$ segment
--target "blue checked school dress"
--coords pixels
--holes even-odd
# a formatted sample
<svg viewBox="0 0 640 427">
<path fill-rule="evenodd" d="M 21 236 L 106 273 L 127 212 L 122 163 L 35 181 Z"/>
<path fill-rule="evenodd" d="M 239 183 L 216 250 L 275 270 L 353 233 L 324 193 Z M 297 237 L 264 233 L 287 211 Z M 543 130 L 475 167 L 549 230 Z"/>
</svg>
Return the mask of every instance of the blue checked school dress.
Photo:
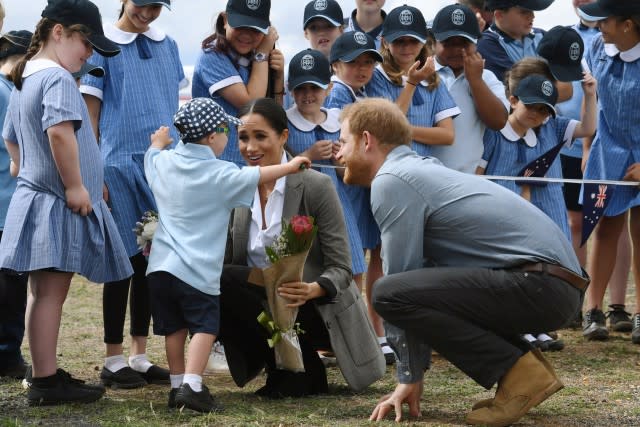
<svg viewBox="0 0 640 427">
<path fill-rule="evenodd" d="M 143 34 L 125 32 L 113 26 L 105 26 L 105 35 L 118 44 L 121 49 L 120 54 L 110 58 L 106 58 L 94 53 L 89 62 L 104 68 L 106 73 L 102 79 L 88 75 L 82 78 L 81 92 L 99 98 L 102 102 L 99 124 L 100 148 L 104 164 L 105 182 L 109 192 L 109 205 L 123 241 L 130 257 L 140 252 L 133 229 L 145 211 L 156 210 L 154 198 L 144 176 L 144 155 L 150 144 L 150 136 L 161 126 L 168 126 L 175 145 L 180 138 L 173 124 L 173 117 L 178 108 L 180 86 L 186 82 L 175 41 L 160 31 L 152 28 Z"/>
<path fill-rule="evenodd" d="M 354 216 L 356 219 L 361 242 L 364 249 L 374 249 L 381 243 L 380 232 L 377 224 L 371 210 L 370 201 L 370 189 L 364 187 L 352 185 L 347 185 L 343 183 L 345 194 L 350 201 Z M 366 88 L 363 88 L 356 93 L 351 87 L 346 84 L 334 74 L 331 78 L 333 85 L 329 94 L 325 100 L 325 108 L 332 108 L 343 109 L 344 107 L 367 97 Z"/>
<path fill-rule="evenodd" d="M 317 125 L 305 119 L 300 113 L 296 106 L 286 111 L 289 121 L 289 134 L 287 145 L 294 155 L 302 153 L 319 140 L 338 140 L 340 132 L 340 124 L 338 118 L 341 110 L 335 109 L 323 109 L 326 115 L 326 121 Z M 351 205 L 351 201 L 347 192 L 347 185 L 338 177 L 334 168 L 322 167 L 319 171 L 331 177 L 338 194 L 342 207 L 350 244 L 353 275 L 360 274 L 366 271 L 366 265 L 358 228 L 357 218 Z M 331 160 L 320 160 L 315 163 L 332 165 Z"/>
<path fill-rule="evenodd" d="M 202 50 L 196 61 L 192 84 L 192 97 L 212 97 L 229 115 L 237 116 L 238 109 L 220 95 L 220 90 L 237 83 L 248 84 L 251 70 L 251 61 L 247 58 L 233 54 L 227 55 L 211 48 Z M 230 126 L 227 144 L 219 159 L 230 161 L 241 167 L 247 165 L 239 152 L 236 126 Z"/>
<path fill-rule="evenodd" d="M 460 114 L 460 110 L 451 96 L 448 91 L 445 84 L 441 83 L 432 91 L 427 88 L 427 82 L 423 81 L 415 89 L 412 102 L 407 112 L 407 118 L 412 126 L 423 127 L 432 127 L 442 120 L 450 117 L 453 118 Z M 385 72 L 379 63 L 375 69 L 372 79 L 367 86 L 368 96 L 385 98 L 394 102 L 398 98 L 404 87 L 393 83 Z M 431 156 L 431 146 L 414 141 L 412 143 L 412 149 L 421 156 Z"/>
<path fill-rule="evenodd" d="M 0 268 L 23 272 L 48 269 L 79 273 L 95 283 L 121 280 L 130 276 L 132 271 L 125 248 L 108 208 L 102 197 L 103 166 L 86 105 L 71 74 L 53 61 L 41 59 L 28 62 L 25 68 L 22 90 L 12 92 L 3 132 L 5 140 L 16 142 L 20 149 L 20 171 L 15 192 L 10 202 L 0 247 Z M 84 217 L 74 213 L 66 205 L 65 189 L 54 161 L 46 131 L 52 126 L 69 121 L 74 123 L 82 181 L 90 196 L 93 208 L 92 213 Z"/>
<path fill-rule="evenodd" d="M 485 130 L 484 139 L 484 152 L 479 166 L 485 168 L 485 175 L 510 176 L 518 176 L 523 168 L 562 142 L 569 146 L 572 142 L 574 132 L 578 121 L 558 116 L 554 119 L 550 117 L 548 121 L 541 126 L 537 135 L 531 128 L 522 139 L 513 129 L 509 123 L 501 131 Z M 540 209 L 556 223 L 571 242 L 571 236 L 561 183 L 546 183 L 546 185 L 540 185 L 530 184 L 531 194 L 531 203 Z M 553 162 L 545 176 L 552 178 L 563 178 L 559 156 Z M 521 187 L 514 181 L 499 180 L 494 181 L 516 193 L 521 194 Z"/>
<path fill-rule="evenodd" d="M 600 35 L 595 38 L 586 59 L 593 75 L 598 81 L 599 116 L 597 132 L 591 148 L 584 175 L 585 179 L 621 180 L 630 164 L 640 162 L 640 43 L 630 50 L 621 53 L 612 45 L 605 45 Z M 626 186 L 616 186 L 605 212 L 605 216 L 618 216 L 630 208 L 640 205 L 640 193 L 636 187 Z"/>
</svg>

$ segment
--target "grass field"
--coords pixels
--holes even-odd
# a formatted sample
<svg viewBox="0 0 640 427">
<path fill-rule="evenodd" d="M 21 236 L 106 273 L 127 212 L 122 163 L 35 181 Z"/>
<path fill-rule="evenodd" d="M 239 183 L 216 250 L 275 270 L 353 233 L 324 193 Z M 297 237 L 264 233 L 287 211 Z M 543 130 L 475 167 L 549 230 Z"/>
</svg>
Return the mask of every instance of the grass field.
<svg viewBox="0 0 640 427">
<path fill-rule="evenodd" d="M 0 426 L 44 425 L 115 426 L 125 425 L 142 426 L 178 425 L 191 426 L 352 426 L 374 425 L 366 420 L 379 397 L 392 390 L 395 383 L 393 368 L 389 368 L 384 378 L 360 393 L 351 393 L 337 368 L 329 368 L 330 394 L 319 397 L 273 401 L 257 397 L 252 393 L 265 382 L 261 376 L 242 389 L 236 387 L 229 375 L 205 376 L 205 382 L 227 409 L 221 414 L 203 416 L 188 410 L 181 411 L 169 410 L 166 405 L 168 386 L 151 386 L 131 391 L 109 390 L 103 399 L 93 404 L 38 408 L 26 406 L 25 392 L 17 381 L 1 380 L 0 385 Z M 640 346 L 631 344 L 629 334 L 614 334 L 606 343 L 584 342 L 579 331 L 565 330 L 559 332 L 567 344 L 563 352 L 546 353 L 566 387 L 526 415 L 518 425 L 552 426 L 640 426 Z M 74 280 L 65 308 L 58 352 L 59 364 L 75 376 L 93 382 L 97 382 L 103 359 L 101 299 L 101 287 L 78 278 Z M 464 418 L 474 401 L 493 395 L 473 382 L 446 361 L 435 355 L 433 367 L 425 375 L 425 389 L 421 404 L 422 416 L 418 419 L 411 419 L 403 425 L 464 425 Z M 163 338 L 152 336 L 149 341 L 149 354 L 152 359 L 164 365 Z M 25 339 L 24 353 L 28 355 L 28 347 Z M 377 425 L 392 425 L 391 420 Z"/>
</svg>

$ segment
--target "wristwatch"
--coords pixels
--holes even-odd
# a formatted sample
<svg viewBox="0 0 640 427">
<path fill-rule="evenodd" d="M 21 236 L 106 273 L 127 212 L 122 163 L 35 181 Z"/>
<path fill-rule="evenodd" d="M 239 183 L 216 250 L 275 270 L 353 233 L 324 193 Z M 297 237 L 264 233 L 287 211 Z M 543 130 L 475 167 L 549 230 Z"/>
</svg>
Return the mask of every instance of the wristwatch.
<svg viewBox="0 0 640 427">
<path fill-rule="evenodd" d="M 269 56 L 270 55 L 262 52 L 256 52 L 253 57 L 253 61 L 258 63 L 263 62 L 268 60 Z"/>
</svg>

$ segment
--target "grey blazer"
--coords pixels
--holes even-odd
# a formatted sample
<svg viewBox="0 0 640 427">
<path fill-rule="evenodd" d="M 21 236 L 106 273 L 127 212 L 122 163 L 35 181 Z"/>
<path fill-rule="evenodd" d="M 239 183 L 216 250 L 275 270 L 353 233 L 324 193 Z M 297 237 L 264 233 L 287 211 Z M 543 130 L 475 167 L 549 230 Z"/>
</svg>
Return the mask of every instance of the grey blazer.
<svg viewBox="0 0 640 427">
<path fill-rule="evenodd" d="M 318 312 L 327 328 L 338 365 L 349 386 L 356 391 L 363 389 L 383 376 L 386 368 L 385 361 L 373 329 L 369 321 L 364 303 L 352 277 L 349 244 L 341 205 L 331 179 L 327 176 L 313 170 L 287 176 L 283 209 L 283 218 L 288 219 L 295 215 L 309 215 L 314 217 L 318 228 L 318 232 L 306 261 L 303 276 L 303 281 L 312 282 L 321 276 L 330 280 L 336 286 L 337 294 L 333 302 L 322 304 L 311 301 Z M 248 265 L 246 256 L 251 218 L 251 210 L 246 208 L 239 208 L 234 210 L 232 221 L 230 226 L 225 263 L 240 265 Z"/>
</svg>

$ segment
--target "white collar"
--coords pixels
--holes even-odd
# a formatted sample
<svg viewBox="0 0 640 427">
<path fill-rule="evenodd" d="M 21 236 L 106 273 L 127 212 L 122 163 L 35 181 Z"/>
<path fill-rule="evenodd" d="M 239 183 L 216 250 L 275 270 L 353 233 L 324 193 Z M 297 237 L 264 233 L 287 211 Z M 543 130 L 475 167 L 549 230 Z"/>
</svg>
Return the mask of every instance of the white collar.
<svg viewBox="0 0 640 427">
<path fill-rule="evenodd" d="M 382 66 L 379 62 L 376 66 L 376 67 L 383 75 L 389 82 L 393 83 L 390 78 L 385 71 Z M 406 82 L 409 78 L 405 75 L 403 75 L 402 78 L 403 83 L 402 87 L 406 86 Z M 425 87 L 427 87 L 429 83 L 423 80 L 423 81 L 419 82 L 421 83 L 419 84 Z"/>
<path fill-rule="evenodd" d="M 313 130 L 318 126 L 319 126 L 328 132 L 334 133 L 340 130 L 339 115 L 341 110 L 336 108 L 331 109 L 327 109 L 323 107 L 321 109 L 326 115 L 325 121 L 319 124 L 314 123 L 303 117 L 296 105 L 295 105 L 286 111 L 287 116 L 290 122 L 298 129 L 304 132 L 309 132 Z"/>
<path fill-rule="evenodd" d="M 116 43 L 123 45 L 130 44 L 137 38 L 139 34 L 142 34 L 154 41 L 158 42 L 162 41 L 166 38 L 166 34 L 161 30 L 151 27 L 145 33 L 133 33 L 124 31 L 111 24 L 104 25 L 105 36 Z"/>
<path fill-rule="evenodd" d="M 537 144 L 537 137 L 533 129 L 528 129 L 524 137 L 521 138 L 514 130 L 508 120 L 505 126 L 500 132 L 508 141 L 517 142 L 521 139 L 525 140 L 526 145 L 530 147 L 535 147 Z"/>
<path fill-rule="evenodd" d="M 331 76 L 331 82 L 336 82 L 341 84 L 347 88 L 355 100 L 366 97 L 366 93 L 364 85 L 357 93 L 357 95 L 351 86 L 347 84 L 343 81 L 336 75 L 335 74 Z"/>
<path fill-rule="evenodd" d="M 65 69 L 61 65 L 49 59 L 36 59 L 34 60 L 27 61 L 23 72 L 22 77 L 25 78 L 37 72 L 50 68 L 58 68 Z"/>
<path fill-rule="evenodd" d="M 633 62 L 640 59 L 640 43 L 636 44 L 635 46 L 628 50 L 623 52 L 619 51 L 614 44 L 605 43 L 604 48 L 605 53 L 609 56 L 613 57 L 619 54 L 621 60 L 625 62 Z"/>
</svg>

